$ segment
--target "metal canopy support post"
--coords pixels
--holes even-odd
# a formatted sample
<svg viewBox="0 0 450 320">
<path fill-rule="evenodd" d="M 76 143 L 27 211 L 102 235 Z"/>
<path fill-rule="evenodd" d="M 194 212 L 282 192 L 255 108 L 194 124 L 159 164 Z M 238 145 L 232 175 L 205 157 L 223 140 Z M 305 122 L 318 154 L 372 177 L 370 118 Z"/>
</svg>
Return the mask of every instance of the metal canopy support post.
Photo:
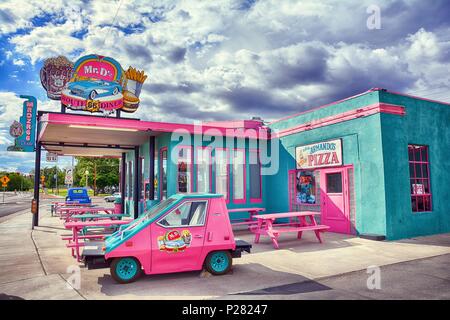
<svg viewBox="0 0 450 320">
<path fill-rule="evenodd" d="M 39 214 L 39 190 L 40 178 L 41 156 L 41 143 L 37 141 L 36 145 L 35 158 L 35 167 L 34 188 L 34 199 L 36 202 L 36 211 L 32 216 L 32 229 L 36 226 L 38 226 Z"/>
<path fill-rule="evenodd" d="M 134 219 L 138 218 L 139 214 L 139 205 L 140 185 L 140 176 L 139 155 L 139 146 L 137 146 L 136 145 L 134 155 L 135 153 L 134 166 L 134 189 L 133 187 L 134 193 L 133 199 L 134 205 Z"/>
<path fill-rule="evenodd" d="M 121 199 L 122 213 L 126 213 L 125 210 L 126 182 L 126 153 L 122 153 L 121 164 L 120 185 Z"/>
<path fill-rule="evenodd" d="M 150 156 L 149 165 L 149 194 L 149 200 L 154 200 L 154 192 L 155 188 L 154 184 L 155 176 L 155 136 L 151 136 L 149 142 L 149 152 Z"/>
</svg>

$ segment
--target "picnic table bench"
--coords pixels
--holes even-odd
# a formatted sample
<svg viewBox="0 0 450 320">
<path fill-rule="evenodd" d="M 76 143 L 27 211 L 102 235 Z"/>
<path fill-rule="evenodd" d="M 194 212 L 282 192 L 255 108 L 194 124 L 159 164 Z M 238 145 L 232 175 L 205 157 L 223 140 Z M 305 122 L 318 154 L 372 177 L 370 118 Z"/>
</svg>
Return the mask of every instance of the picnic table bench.
<svg viewBox="0 0 450 320">
<path fill-rule="evenodd" d="M 54 202 L 50 204 L 51 215 L 52 217 L 57 213 L 57 209 L 61 208 L 65 208 L 84 207 L 94 207 L 98 205 L 92 204 L 82 204 L 76 203 L 58 202 Z"/>
<path fill-rule="evenodd" d="M 120 220 L 104 219 L 106 220 L 88 221 L 76 221 L 66 222 L 64 225 L 66 229 L 72 229 L 72 236 L 64 239 L 70 241 L 66 246 L 72 250 L 72 256 L 76 257 L 78 261 L 81 261 L 80 256 L 79 248 L 85 245 L 84 242 L 80 242 L 79 240 L 90 239 L 99 239 L 106 235 L 103 233 L 87 235 L 79 235 L 80 231 L 86 228 L 104 228 L 115 227 L 127 224 L 133 220 Z"/>
<path fill-rule="evenodd" d="M 244 218 L 232 219 L 230 218 L 231 222 L 230 220 L 232 226 L 244 225 L 248 225 L 249 227 L 252 225 L 256 224 L 258 222 L 254 218 L 255 215 L 258 215 L 259 212 L 265 211 L 265 208 L 256 207 L 254 208 L 245 208 L 229 209 L 228 211 L 229 213 L 242 212 L 248 212 L 249 214 L 249 218 Z"/>
<path fill-rule="evenodd" d="M 101 212 L 103 212 L 107 214 L 113 214 L 115 209 L 110 207 L 70 207 L 66 208 L 61 208 L 56 211 L 59 213 L 61 219 L 65 219 L 67 223 L 72 215 L 93 214 L 98 214 Z"/>
<path fill-rule="evenodd" d="M 326 231 L 330 227 L 325 225 L 318 225 L 314 217 L 316 215 L 320 214 L 319 212 L 309 211 L 304 211 L 300 212 L 292 212 L 268 214 L 256 215 L 257 223 L 251 230 L 255 235 L 254 243 L 258 243 L 261 235 L 266 235 L 270 237 L 275 248 L 279 249 L 278 240 L 279 234 L 285 232 L 297 232 L 297 239 L 301 239 L 303 231 L 314 231 L 319 242 L 322 243 L 322 241 L 320 233 Z M 289 223 L 274 224 L 275 219 L 279 218 L 289 218 Z M 309 217 L 310 223 L 305 219 Z"/>
<path fill-rule="evenodd" d="M 114 214 L 90 214 L 72 215 L 69 219 L 69 221 L 95 221 L 99 220 L 110 219 L 114 220 L 115 219 L 119 219 L 127 217 L 131 217 L 130 216 L 129 214 L 116 214 L 112 213 Z"/>
</svg>

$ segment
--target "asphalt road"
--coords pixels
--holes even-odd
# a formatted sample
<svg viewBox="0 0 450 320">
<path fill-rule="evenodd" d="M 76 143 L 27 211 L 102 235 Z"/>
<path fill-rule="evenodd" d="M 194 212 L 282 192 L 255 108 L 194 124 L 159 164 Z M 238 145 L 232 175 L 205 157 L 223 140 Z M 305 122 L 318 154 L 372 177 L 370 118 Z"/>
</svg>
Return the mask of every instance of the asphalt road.
<svg viewBox="0 0 450 320">
<path fill-rule="evenodd" d="M 224 296 L 219 299 L 293 299 L 298 300 L 323 299 L 340 300 L 338 299 L 363 300 L 369 299 L 382 300 L 390 299 L 399 300 L 417 299 L 422 300 L 450 300 L 450 254 L 382 266 L 379 270 L 379 286 L 367 287 L 368 279 L 373 273 L 369 273 L 365 270 L 343 274 L 322 279 L 316 281 L 307 279 L 300 282 L 285 285 L 266 288 L 255 291 L 242 292 L 237 294 Z M 373 285 L 375 282 L 369 281 Z"/>
<path fill-rule="evenodd" d="M 31 207 L 31 202 L 32 197 L 31 193 L 24 194 L 20 195 L 15 195 L 14 193 L 6 192 L 4 195 L 0 192 L 0 218 L 26 209 Z M 3 198 L 4 200 L 6 202 L 3 202 Z"/>
</svg>

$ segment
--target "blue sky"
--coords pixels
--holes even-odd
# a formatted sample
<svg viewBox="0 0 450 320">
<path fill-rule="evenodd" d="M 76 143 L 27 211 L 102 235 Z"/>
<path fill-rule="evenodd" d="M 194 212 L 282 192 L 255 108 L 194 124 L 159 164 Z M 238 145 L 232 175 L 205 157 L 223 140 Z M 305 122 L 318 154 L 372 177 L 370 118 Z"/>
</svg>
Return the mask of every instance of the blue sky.
<svg viewBox="0 0 450 320">
<path fill-rule="evenodd" d="M 94 53 L 115 57 L 125 69 L 130 65 L 146 71 L 149 75 L 142 92 L 140 109 L 132 116 L 157 121 L 191 122 L 198 120 L 244 119 L 256 116 L 271 120 L 362 92 L 372 87 L 380 87 L 450 102 L 450 4 L 444 0 L 425 1 L 409 0 L 362 1 L 358 0 L 339 1 L 293 0 L 148 1 L 114 0 L 109 1 L 51 0 L 5 0 L 0 3 L 0 129 L 0 169 L 28 171 L 33 167 L 34 154 L 6 153 L 5 148 L 13 142 L 8 133 L 9 124 L 19 117 L 21 109 L 20 93 L 37 96 L 40 110 L 59 110 L 58 102 L 48 100 L 40 84 L 39 73 L 43 59 L 63 54 L 73 61 L 85 54 Z M 373 5 L 380 10 L 380 29 L 368 28 L 367 21 L 373 13 Z M 67 166 L 69 159 L 61 159 L 61 164 Z"/>
</svg>

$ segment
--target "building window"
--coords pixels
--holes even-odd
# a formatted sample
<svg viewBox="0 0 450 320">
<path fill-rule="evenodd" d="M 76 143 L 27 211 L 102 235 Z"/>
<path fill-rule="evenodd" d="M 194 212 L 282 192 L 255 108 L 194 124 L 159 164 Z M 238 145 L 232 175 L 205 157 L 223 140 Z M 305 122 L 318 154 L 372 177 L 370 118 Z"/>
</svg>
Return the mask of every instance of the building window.
<svg viewBox="0 0 450 320">
<path fill-rule="evenodd" d="M 163 200 L 167 199 L 167 147 L 165 147 L 161 149 L 160 174 L 160 196 L 161 200 Z"/>
<path fill-rule="evenodd" d="M 211 192 L 211 148 L 206 148 L 200 147 L 196 149 L 196 157 L 197 179 L 197 192 Z"/>
<path fill-rule="evenodd" d="M 412 210 L 414 212 L 432 211 L 432 199 L 430 187 L 430 180 L 429 159 L 428 146 L 414 145 L 408 145 L 410 180 L 410 186 Z"/>
<path fill-rule="evenodd" d="M 245 149 L 235 149 L 233 153 L 232 166 L 233 164 L 233 199 L 235 203 L 245 202 L 246 191 L 245 176 L 245 166 L 246 162 L 245 157 Z"/>
<path fill-rule="evenodd" d="M 259 152 L 256 150 L 250 150 L 249 168 L 250 190 L 250 198 L 251 202 L 260 202 L 262 199 L 262 188 L 261 165 L 259 157 Z"/>
<path fill-rule="evenodd" d="M 132 198 L 133 196 L 133 163 L 134 162 L 130 161 L 128 163 L 128 198 Z"/>
<path fill-rule="evenodd" d="M 181 193 L 192 192 L 192 160 L 191 162 L 192 154 L 192 147 L 179 147 L 177 153 L 178 151 L 177 166 L 178 171 L 177 178 L 177 192 Z"/>
<path fill-rule="evenodd" d="M 216 194 L 222 194 L 228 202 L 229 177 L 228 160 L 228 149 L 215 149 L 215 176 L 216 184 L 215 182 L 216 190 Z"/>
</svg>

